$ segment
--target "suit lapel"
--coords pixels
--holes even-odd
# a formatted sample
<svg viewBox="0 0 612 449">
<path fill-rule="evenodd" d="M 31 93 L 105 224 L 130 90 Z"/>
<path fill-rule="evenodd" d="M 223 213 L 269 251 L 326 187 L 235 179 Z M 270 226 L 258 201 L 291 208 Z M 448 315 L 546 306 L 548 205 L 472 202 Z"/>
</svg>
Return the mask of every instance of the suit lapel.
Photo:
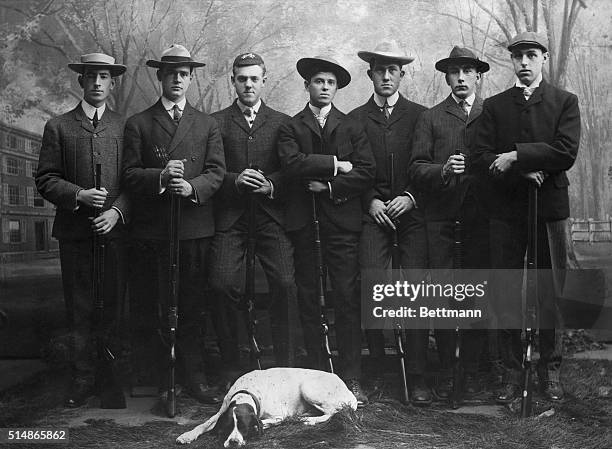
<svg viewBox="0 0 612 449">
<path fill-rule="evenodd" d="M 542 80 L 539 86 L 534 91 L 527 102 L 526 101 L 526 106 L 531 106 L 539 103 L 542 102 L 543 94 L 544 94 L 543 90 L 545 89 L 545 84 L 544 80 Z"/>
<path fill-rule="evenodd" d="M 451 95 L 449 95 L 445 101 L 445 108 L 446 112 L 454 116 L 464 123 L 466 122 L 465 114 L 464 112 Z"/>
<path fill-rule="evenodd" d="M 258 112 L 253 123 L 252 127 L 250 129 L 250 133 L 252 134 L 266 122 L 268 115 L 268 109 L 264 102 L 262 101 Z M 246 120 L 242 120 L 245 122 L 246 124 Z"/>
<path fill-rule="evenodd" d="M 407 102 L 400 93 L 398 100 L 394 106 L 393 110 L 390 116 L 388 122 L 387 120 L 388 125 L 391 125 L 402 118 L 406 110 Z M 381 112 L 384 121 L 384 114 Z"/>
<path fill-rule="evenodd" d="M 190 103 L 186 103 L 184 110 L 178 125 L 170 143 L 168 151 L 170 155 L 178 146 L 182 141 L 191 128 L 195 120 L 195 109 L 188 104 Z"/>
<path fill-rule="evenodd" d="M 300 117 L 302 121 L 307 127 L 311 129 L 312 132 L 320 138 L 322 137 L 321 130 L 319 125 L 312 112 L 307 104 L 304 110 L 302 110 Z"/>
<path fill-rule="evenodd" d="M 249 126 L 242 112 L 237 104 L 237 100 L 236 99 L 231 110 L 231 116 L 233 121 L 243 130 L 248 134 L 251 134 L 252 130 Z M 257 117 L 256 119 L 255 121 L 257 121 Z M 260 110 L 261 112 L 261 107 Z"/>
<path fill-rule="evenodd" d="M 522 93 L 522 89 L 515 87 L 510 88 L 510 93 L 514 100 L 515 104 L 517 104 L 521 106 L 523 106 L 527 103 Z"/>
<path fill-rule="evenodd" d="M 382 111 L 380 109 L 376 103 L 373 94 L 367 104 L 368 110 L 368 117 L 375 122 L 381 124 L 386 124 L 387 122 Z"/>
<path fill-rule="evenodd" d="M 480 97 L 476 96 L 475 100 L 472 106 L 467 122 L 468 125 L 478 118 L 481 114 L 482 113 L 483 101 Z"/>
<path fill-rule="evenodd" d="M 73 111 L 74 111 L 75 116 L 75 120 L 80 121 L 80 124 L 82 128 L 91 133 L 95 132 L 94 128 L 90 121 L 79 104 Z"/>
<path fill-rule="evenodd" d="M 167 134 L 171 137 L 175 134 L 176 127 L 169 116 L 167 112 L 163 106 L 161 99 L 153 106 L 152 110 L 153 118 Z"/>
<path fill-rule="evenodd" d="M 327 136 L 332 136 L 333 132 L 341 122 L 341 115 L 339 111 L 333 105 L 328 116 L 325 123 L 324 132 Z"/>
</svg>

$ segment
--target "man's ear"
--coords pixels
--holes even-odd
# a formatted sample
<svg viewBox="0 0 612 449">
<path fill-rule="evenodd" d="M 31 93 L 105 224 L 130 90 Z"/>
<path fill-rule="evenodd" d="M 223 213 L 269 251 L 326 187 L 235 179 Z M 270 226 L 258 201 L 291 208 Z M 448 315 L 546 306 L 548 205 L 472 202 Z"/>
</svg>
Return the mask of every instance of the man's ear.
<svg viewBox="0 0 612 449">
<path fill-rule="evenodd" d="M 304 82 L 304 86 L 306 90 L 307 90 L 310 84 L 310 82 L 305 80 Z"/>
<path fill-rule="evenodd" d="M 230 78 L 232 84 L 235 84 L 235 80 L 234 75 L 231 75 Z"/>
<path fill-rule="evenodd" d="M 372 80 L 372 71 L 373 70 L 369 69 L 367 70 L 367 74 L 370 80 Z"/>
<path fill-rule="evenodd" d="M 403 78 L 405 74 L 405 71 L 404 70 L 400 70 L 400 78 Z"/>
<path fill-rule="evenodd" d="M 162 70 L 161 68 L 157 70 L 156 74 L 157 80 L 161 82 L 162 80 Z"/>
<path fill-rule="evenodd" d="M 445 73 L 445 80 L 448 86 L 450 86 L 449 78 L 448 73 Z"/>
<path fill-rule="evenodd" d="M 262 85 L 266 85 L 265 84 L 267 80 L 267 76 L 264 75 L 262 78 Z"/>
<path fill-rule="evenodd" d="M 116 84 L 116 80 L 115 78 L 111 78 L 111 82 L 109 86 L 109 90 L 113 90 L 113 88 L 114 88 Z"/>
<path fill-rule="evenodd" d="M 85 87 L 83 85 L 83 75 L 79 75 L 78 78 L 78 82 L 81 88 Z"/>
<path fill-rule="evenodd" d="M 549 52 L 544 52 L 543 55 L 544 62 L 548 61 L 549 57 Z"/>
</svg>

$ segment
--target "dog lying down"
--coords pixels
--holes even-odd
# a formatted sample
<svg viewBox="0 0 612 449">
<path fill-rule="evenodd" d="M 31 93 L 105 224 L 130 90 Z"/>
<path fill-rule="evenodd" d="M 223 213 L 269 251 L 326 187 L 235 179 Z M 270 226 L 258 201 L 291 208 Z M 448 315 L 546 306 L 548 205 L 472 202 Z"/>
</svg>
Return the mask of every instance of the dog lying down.
<svg viewBox="0 0 612 449">
<path fill-rule="evenodd" d="M 271 368 L 266 370 L 258 370 L 250 372 L 237 379 L 225 396 L 219 411 L 205 422 L 177 438 L 177 443 L 186 444 L 193 442 L 201 435 L 212 430 L 217 431 L 224 441 L 224 448 L 244 446 L 251 435 L 261 433 L 263 429 L 280 422 L 289 417 L 296 416 L 302 417 L 304 424 L 311 425 L 327 421 L 336 413 L 345 407 L 357 410 L 357 399 L 337 375 L 317 370 L 297 368 Z"/>
</svg>

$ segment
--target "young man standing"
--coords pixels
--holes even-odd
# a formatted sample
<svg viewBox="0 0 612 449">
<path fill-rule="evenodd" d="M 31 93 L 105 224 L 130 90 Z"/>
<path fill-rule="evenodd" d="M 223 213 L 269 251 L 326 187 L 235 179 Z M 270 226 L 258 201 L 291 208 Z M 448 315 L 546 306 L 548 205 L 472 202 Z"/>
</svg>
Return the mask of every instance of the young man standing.
<svg viewBox="0 0 612 449">
<path fill-rule="evenodd" d="M 486 184 L 483 197 L 490 220 L 491 267 L 499 269 L 522 269 L 527 242 L 528 188 L 530 184 L 538 188 L 537 235 L 537 256 L 538 268 L 561 268 L 551 258 L 548 229 L 569 217 L 568 179 L 565 171 L 572 167 L 576 158 L 580 139 L 580 115 L 577 96 L 551 85 L 542 77 L 542 70 L 549 57 L 546 38 L 534 32 L 523 32 L 514 37 L 508 45 L 516 77 L 515 86 L 484 101 L 482 118 L 477 134 L 473 164 Z M 563 392 L 559 378 L 561 359 L 561 348 L 555 338 L 553 289 L 540 288 L 539 303 L 540 339 L 540 357 L 538 372 L 543 392 L 549 400 L 562 400 Z M 505 367 L 504 386 L 497 397 L 499 403 L 508 403 L 520 396 L 522 349 L 520 329 L 507 329 L 500 332 L 500 346 Z M 521 297 L 520 282 L 518 286 L 510 291 L 517 304 Z"/>
<path fill-rule="evenodd" d="M 313 58 L 302 58 L 297 63 L 297 70 L 304 79 L 304 84 L 310 98 L 306 107 L 281 128 L 278 147 L 284 174 L 288 179 L 286 226 L 295 249 L 295 266 L 299 305 L 305 342 L 310 364 L 313 368 L 322 368 L 321 334 L 317 293 L 317 276 L 318 264 L 314 252 L 313 204 L 318 215 L 323 260 L 328 271 L 334 293 L 336 339 L 344 379 L 360 403 L 368 401 L 360 385 L 361 326 L 358 287 L 358 247 L 361 230 L 362 209 L 360 197 L 372 184 L 375 172 L 374 160 L 363 128 L 334 107 L 332 101 L 337 91 L 350 83 L 350 73 L 329 57 L 318 56 Z"/>
<path fill-rule="evenodd" d="M 208 385 L 202 364 L 203 343 L 200 334 L 201 319 L 204 307 L 205 261 L 209 245 L 214 233 L 212 197 L 223 181 L 225 166 L 221 135 L 214 119 L 192 107 L 186 100 L 186 94 L 193 77 L 193 69 L 205 65 L 193 60 L 184 46 L 174 44 L 162 53 L 161 60 L 149 60 L 146 65 L 157 69 L 157 78 L 161 85 L 162 96 L 152 107 L 127 119 L 125 134 L 123 184 L 133 201 L 134 210 L 131 235 L 135 240 L 135 267 L 150 267 L 151 272 L 140 272 L 140 276 L 134 281 L 132 314 L 138 323 L 134 325 L 140 332 L 135 342 L 135 352 L 144 351 L 151 343 L 151 326 L 156 322 L 157 306 L 155 299 L 159 297 L 161 316 L 166 318 L 168 309 L 170 253 L 169 247 L 170 195 L 176 195 L 180 198 L 181 217 L 178 235 L 180 241 L 178 318 L 177 337 L 178 356 L 187 386 L 192 396 L 203 402 L 217 402 L 218 398 Z M 166 153 L 170 160 L 165 164 L 156 152 Z M 168 387 L 163 376 L 165 368 L 160 378 L 162 390 Z M 168 358 L 163 355 L 160 347 L 158 362 Z"/>
<path fill-rule="evenodd" d="M 106 102 L 115 85 L 115 78 L 126 71 L 126 66 L 115 63 L 115 59 L 105 54 L 93 53 L 81 56 L 81 62 L 69 64 L 70 69 L 79 74 L 78 81 L 83 90 L 83 99 L 75 109 L 48 121 L 44 131 L 36 180 L 37 189 L 44 198 L 54 204 L 57 208 L 52 235 L 59 240 L 62 277 L 68 324 L 77 347 L 72 347 L 73 380 L 64 403 L 70 407 L 79 407 L 93 391 L 95 373 L 92 335 L 92 318 L 94 314 L 93 281 L 93 235 L 103 236 L 105 240 L 104 295 L 104 326 L 107 332 L 111 331 L 111 322 L 125 293 L 125 221 L 129 215 L 128 198 L 119 190 L 124 118 L 108 108 Z M 95 187 L 95 168 L 98 163 L 101 167 L 101 189 Z"/>
<path fill-rule="evenodd" d="M 262 57 L 253 53 L 244 53 L 235 58 L 231 80 L 238 98 L 230 107 L 212 114 L 219 126 L 223 140 L 227 170 L 222 184 L 214 199 L 216 232 L 212 243 L 209 282 L 217 298 L 216 326 L 222 357 L 229 368 L 237 368 L 238 349 L 235 310 L 245 283 L 244 261 L 249 231 L 249 201 L 255 202 L 254 216 L 256 245 L 255 252 L 269 281 L 271 322 L 275 356 L 277 365 L 286 366 L 293 363 L 293 349 L 289 344 L 289 332 L 294 332 L 287 325 L 289 304 L 295 304 L 296 298 L 293 263 L 293 249 L 284 229 L 284 214 L 282 200 L 284 184 L 280 174 L 280 162 L 277 150 L 278 130 L 290 117 L 268 107 L 261 99 L 266 80 L 266 69 Z"/>
<path fill-rule="evenodd" d="M 445 73 L 445 79 L 452 92 L 447 98 L 422 114 L 415 131 L 412 160 L 408 172 L 413 185 L 418 189 L 426 221 L 429 267 L 434 269 L 457 268 L 488 268 L 488 225 L 479 201 L 473 175 L 466 167 L 466 160 L 473 145 L 482 110 L 482 100 L 476 93 L 483 74 L 490 69 L 486 62 L 479 60 L 470 49 L 455 46 L 448 57 L 437 61 L 435 66 L 438 71 Z M 436 329 L 435 334 L 441 365 L 441 376 L 435 387 L 436 397 L 447 400 L 454 389 L 452 371 L 456 345 L 454 329 Z M 479 357 L 487 333 L 479 330 L 467 330 L 462 333 L 460 353 L 466 374 L 465 391 L 473 395 L 480 390 L 477 374 Z M 456 267 L 454 257 L 456 240 L 462 243 L 462 266 Z M 456 221 L 460 222 L 460 228 L 456 229 Z"/>
<path fill-rule="evenodd" d="M 349 117 L 363 124 L 376 161 L 376 175 L 374 185 L 366 191 L 363 197 L 364 218 L 360 246 L 360 264 L 362 268 L 391 268 L 393 236 L 397 232 L 401 268 L 425 268 L 427 260 L 425 230 L 421 211 L 415 207 L 416 203 L 407 173 L 407 168 L 412 152 L 413 132 L 419 116 L 427 108 L 406 99 L 398 91 L 405 72 L 401 67 L 412 62 L 414 58 L 406 56 L 395 42 L 387 41 L 377 45 L 374 51 L 359 51 L 358 56 L 369 64 L 367 74 L 373 84 L 374 92 L 369 101 L 351 112 Z M 431 402 L 431 396 L 424 380 L 428 334 L 426 330 L 408 329 L 406 349 L 407 359 L 407 373 L 410 377 L 411 401 L 418 406 Z M 381 330 L 366 331 L 370 352 L 374 365 L 379 367 L 384 357 L 384 338 Z M 390 185 L 390 160 L 392 156 L 394 171 L 394 186 Z"/>
</svg>

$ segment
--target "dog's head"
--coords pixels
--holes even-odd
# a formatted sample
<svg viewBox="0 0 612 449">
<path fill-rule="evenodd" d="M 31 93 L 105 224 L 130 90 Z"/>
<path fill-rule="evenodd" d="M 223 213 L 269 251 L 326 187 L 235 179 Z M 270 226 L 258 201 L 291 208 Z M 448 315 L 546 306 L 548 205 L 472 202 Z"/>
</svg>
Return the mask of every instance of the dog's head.
<svg viewBox="0 0 612 449">
<path fill-rule="evenodd" d="M 215 430 L 224 442 L 223 447 L 230 448 L 241 447 L 245 445 L 247 440 L 251 438 L 255 435 L 260 435 L 263 430 L 261 421 L 258 417 L 257 412 L 251 404 L 232 401 L 227 409 L 219 418 L 215 427 Z"/>
</svg>

